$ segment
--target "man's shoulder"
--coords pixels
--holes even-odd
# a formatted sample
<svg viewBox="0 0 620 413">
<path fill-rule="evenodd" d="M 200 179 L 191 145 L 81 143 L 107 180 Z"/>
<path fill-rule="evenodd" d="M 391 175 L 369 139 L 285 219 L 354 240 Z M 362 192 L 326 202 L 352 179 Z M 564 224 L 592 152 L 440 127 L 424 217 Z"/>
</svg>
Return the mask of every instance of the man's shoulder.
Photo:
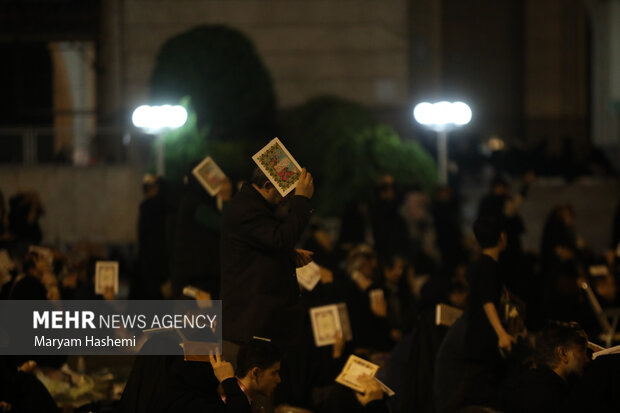
<svg viewBox="0 0 620 413">
<path fill-rule="evenodd" d="M 482 253 L 478 259 L 474 262 L 470 268 L 475 272 L 480 272 L 495 273 L 498 268 L 498 263 L 492 258 L 486 254 Z"/>
<path fill-rule="evenodd" d="M 252 188 L 247 188 L 244 186 L 229 202 L 224 211 L 223 216 L 224 224 L 229 221 L 239 222 L 241 220 L 246 216 L 254 216 L 264 214 L 271 214 L 271 211 L 268 205 L 261 199 L 259 194 Z"/>
</svg>

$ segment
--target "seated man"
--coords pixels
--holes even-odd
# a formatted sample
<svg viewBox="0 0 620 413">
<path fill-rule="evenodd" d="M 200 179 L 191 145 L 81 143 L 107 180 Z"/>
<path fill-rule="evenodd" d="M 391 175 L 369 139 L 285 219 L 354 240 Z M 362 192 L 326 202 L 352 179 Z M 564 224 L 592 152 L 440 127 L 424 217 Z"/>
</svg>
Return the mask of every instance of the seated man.
<svg viewBox="0 0 620 413">
<path fill-rule="evenodd" d="M 537 367 L 522 374 L 514 380 L 509 380 L 503 395 L 503 409 L 506 413 L 527 411 L 528 413 L 545 412 L 567 412 L 574 411 L 574 404 L 571 399 L 572 394 L 568 379 L 572 376 L 581 376 L 588 360 L 587 351 L 587 338 L 585 333 L 577 324 L 559 324 L 545 330 L 537 340 L 535 352 Z"/>
<path fill-rule="evenodd" d="M 215 375 L 222 385 L 226 396 L 224 400 L 227 407 L 232 407 L 231 402 L 228 398 L 229 394 L 236 394 L 235 386 L 245 393 L 247 405 L 235 400 L 236 411 L 246 411 L 241 407 L 247 407 L 247 412 L 251 411 L 250 406 L 255 396 L 271 396 L 281 380 L 279 374 L 282 355 L 278 349 L 270 342 L 262 340 L 255 339 L 240 347 L 237 358 L 236 376 L 230 363 L 222 360 L 220 355 L 210 356 L 212 366 Z"/>
<path fill-rule="evenodd" d="M 238 359 L 239 368 L 235 377 L 231 363 L 222 360 L 220 356 L 210 356 L 211 363 L 185 361 L 182 355 L 160 356 L 138 356 L 135 363 L 120 402 L 118 412 L 146 413 L 199 412 L 235 412 L 250 413 L 253 396 L 262 394 L 270 395 L 280 381 L 279 372 L 281 354 L 271 342 L 253 340 L 240 347 Z M 168 339 L 155 337 L 144 345 L 155 345 L 151 341 Z M 222 393 L 218 392 L 221 384 Z"/>
</svg>

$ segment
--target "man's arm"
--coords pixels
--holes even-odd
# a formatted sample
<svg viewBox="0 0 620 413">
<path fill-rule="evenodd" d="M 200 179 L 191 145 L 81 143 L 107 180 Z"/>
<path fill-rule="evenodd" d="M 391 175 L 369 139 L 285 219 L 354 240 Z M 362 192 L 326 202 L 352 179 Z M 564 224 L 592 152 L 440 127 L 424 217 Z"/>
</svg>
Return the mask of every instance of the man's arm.
<svg viewBox="0 0 620 413">
<path fill-rule="evenodd" d="M 240 228 L 245 240 L 249 241 L 257 247 L 277 251 L 292 251 L 302 234 L 310 218 L 311 212 L 311 208 L 310 201 L 306 198 L 299 196 L 294 196 L 289 202 L 288 206 L 290 210 L 286 217 L 282 220 L 278 219 L 271 211 L 265 210 L 253 210 L 247 211 L 246 215 L 239 224 Z"/>
<path fill-rule="evenodd" d="M 218 409 L 218 411 L 241 413 L 251 413 L 251 406 L 247 397 L 239 386 L 232 367 L 231 363 L 223 360 L 220 355 L 209 354 L 209 358 L 214 374 L 220 383 L 224 391 L 226 398 L 225 405 L 225 409 Z"/>
<path fill-rule="evenodd" d="M 486 315 L 488 320 L 493 328 L 498 337 L 498 344 L 499 348 L 510 352 L 512 344 L 516 339 L 506 332 L 500 321 L 496 308 L 493 302 L 486 302 L 483 306 Z"/>
<path fill-rule="evenodd" d="M 309 220 L 312 212 L 310 200 L 314 192 L 313 178 L 311 174 L 303 167 L 295 190 L 295 194 L 288 203 L 289 212 L 284 220 L 280 220 L 270 210 L 259 209 L 247 212 L 241 219 L 240 226 L 243 234 L 258 247 L 274 250 L 283 250 L 292 251 Z"/>
</svg>

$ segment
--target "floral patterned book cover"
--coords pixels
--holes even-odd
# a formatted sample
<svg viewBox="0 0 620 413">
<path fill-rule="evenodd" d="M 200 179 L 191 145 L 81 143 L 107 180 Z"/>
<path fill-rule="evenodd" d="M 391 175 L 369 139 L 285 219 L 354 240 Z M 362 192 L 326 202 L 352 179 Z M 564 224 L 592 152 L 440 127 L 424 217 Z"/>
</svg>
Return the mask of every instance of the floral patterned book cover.
<svg viewBox="0 0 620 413">
<path fill-rule="evenodd" d="M 282 196 L 285 196 L 296 187 L 302 169 L 293 157 L 278 138 L 274 138 L 256 154 L 252 158 L 276 188 Z"/>
</svg>

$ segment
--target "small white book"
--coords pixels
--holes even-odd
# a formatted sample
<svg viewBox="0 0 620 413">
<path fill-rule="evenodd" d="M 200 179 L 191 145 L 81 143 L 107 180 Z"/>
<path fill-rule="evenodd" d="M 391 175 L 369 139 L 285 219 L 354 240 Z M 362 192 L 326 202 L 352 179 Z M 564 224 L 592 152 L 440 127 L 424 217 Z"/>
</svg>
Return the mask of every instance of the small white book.
<svg viewBox="0 0 620 413">
<path fill-rule="evenodd" d="M 389 396 L 388 397 L 394 396 L 395 394 L 394 390 L 393 390 L 376 377 L 374 377 L 375 381 L 379 384 L 384 392 L 385 393 Z"/>
<path fill-rule="evenodd" d="M 118 294 L 119 288 L 119 271 L 118 262 L 114 261 L 96 261 L 95 284 L 95 294 L 103 294 L 108 288 L 112 288 L 115 295 Z"/>
<path fill-rule="evenodd" d="M 296 273 L 298 282 L 302 287 L 309 291 L 313 290 L 321 278 L 320 267 L 313 261 L 304 266 L 296 269 Z"/>
<path fill-rule="evenodd" d="M 282 196 L 286 196 L 291 191 L 296 188 L 302 168 L 284 146 L 278 138 L 274 138 L 264 147 L 252 157 L 252 158 L 261 170 L 267 177 Z"/>
<path fill-rule="evenodd" d="M 338 303 L 314 308 L 310 309 L 310 315 L 315 342 L 317 347 L 334 344 L 340 334 L 345 341 L 352 340 L 352 333 L 347 308 L 345 303 Z"/>
<path fill-rule="evenodd" d="M 374 378 L 379 368 L 379 366 L 354 355 L 350 355 L 343 369 L 337 377 L 335 381 L 356 391 L 363 393 L 365 389 L 358 381 L 359 376 L 363 375 L 367 375 Z"/>
<path fill-rule="evenodd" d="M 591 265 L 593 266 L 589 266 L 589 274 L 594 277 L 604 277 L 608 275 L 609 275 L 609 270 L 607 266 L 605 265 Z"/>
<path fill-rule="evenodd" d="M 600 356 L 601 356 L 620 353 L 620 345 L 616 346 L 605 349 L 595 352 L 591 355 L 593 360 Z"/>
<path fill-rule="evenodd" d="M 219 191 L 223 183 L 226 179 L 226 175 L 210 156 L 207 156 L 204 160 L 193 169 L 192 173 L 195 177 L 211 196 L 215 196 Z"/>
<path fill-rule="evenodd" d="M 385 300 L 384 291 L 381 289 L 374 289 L 369 291 L 369 297 L 371 305 L 381 305 L 381 301 L 382 302 Z"/>
<path fill-rule="evenodd" d="M 462 314 L 464 310 L 445 304 L 441 303 L 436 305 L 436 319 L 435 321 L 436 325 L 446 326 L 448 327 L 452 325 Z"/>
</svg>

